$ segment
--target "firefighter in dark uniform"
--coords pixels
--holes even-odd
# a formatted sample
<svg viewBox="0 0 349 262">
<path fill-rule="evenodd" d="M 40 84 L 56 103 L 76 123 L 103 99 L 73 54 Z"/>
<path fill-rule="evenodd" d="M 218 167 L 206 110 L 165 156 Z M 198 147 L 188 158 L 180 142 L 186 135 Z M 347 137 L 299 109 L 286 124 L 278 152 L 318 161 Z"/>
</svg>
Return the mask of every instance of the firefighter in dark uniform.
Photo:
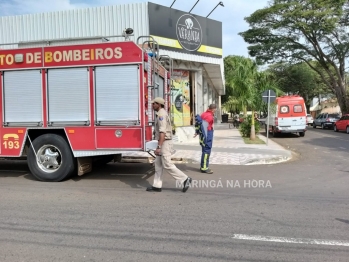
<svg viewBox="0 0 349 262">
<path fill-rule="evenodd" d="M 156 111 L 155 124 L 155 139 L 158 140 L 158 145 L 155 151 L 156 158 L 155 161 L 155 174 L 154 179 L 153 186 L 147 188 L 147 191 L 161 192 L 162 184 L 162 180 L 163 170 L 165 170 L 183 185 L 183 192 L 187 191 L 191 183 L 192 179 L 185 174 L 181 171 L 172 163 L 171 158 L 171 154 L 173 146 L 172 139 L 172 128 L 170 119 L 165 109 L 164 110 L 165 101 L 163 98 L 157 97 L 152 102 L 153 109 Z"/>
<path fill-rule="evenodd" d="M 209 160 L 211 153 L 213 141 L 214 123 L 214 115 L 216 111 L 216 106 L 215 104 L 211 104 L 207 110 L 207 111 L 201 114 L 201 120 L 206 122 L 207 124 L 207 128 L 205 125 L 205 132 L 206 136 L 205 139 L 205 143 L 201 144 L 202 148 L 201 165 L 201 172 L 204 173 L 212 174 L 213 172 L 209 167 Z M 198 134 L 198 133 L 197 131 L 194 136 L 195 138 Z"/>
</svg>

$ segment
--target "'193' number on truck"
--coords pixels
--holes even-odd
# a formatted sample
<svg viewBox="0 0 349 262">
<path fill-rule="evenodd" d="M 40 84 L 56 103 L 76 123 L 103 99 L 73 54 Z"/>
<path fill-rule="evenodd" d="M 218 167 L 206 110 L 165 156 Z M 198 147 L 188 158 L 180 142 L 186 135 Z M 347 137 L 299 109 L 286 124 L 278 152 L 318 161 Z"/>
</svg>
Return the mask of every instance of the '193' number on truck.
<svg viewBox="0 0 349 262">
<path fill-rule="evenodd" d="M 19 142 L 17 141 L 4 141 L 3 144 L 5 149 L 18 149 L 19 147 Z"/>
</svg>

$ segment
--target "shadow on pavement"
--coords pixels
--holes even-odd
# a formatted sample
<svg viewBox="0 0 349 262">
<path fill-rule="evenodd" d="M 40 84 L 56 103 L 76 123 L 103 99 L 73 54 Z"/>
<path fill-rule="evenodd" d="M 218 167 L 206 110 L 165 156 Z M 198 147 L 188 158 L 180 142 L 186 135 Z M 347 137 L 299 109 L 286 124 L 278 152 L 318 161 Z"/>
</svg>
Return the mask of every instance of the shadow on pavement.
<svg viewBox="0 0 349 262">
<path fill-rule="evenodd" d="M 147 180 L 154 175 L 154 168 L 152 164 L 146 163 L 109 163 L 104 166 L 93 169 L 92 172 L 86 174 L 82 176 L 75 175 L 69 179 L 77 182 L 81 180 L 110 180 L 112 181 L 117 180 L 123 183 L 128 185 L 133 188 L 145 187 L 152 186 Z"/>
<path fill-rule="evenodd" d="M 133 188 L 147 187 L 151 185 L 155 169 L 153 165 L 149 163 L 109 163 L 102 166 L 91 170 L 93 171 L 82 176 L 78 176 L 74 174 L 61 182 L 69 181 L 73 181 L 77 182 L 83 180 L 101 180 L 120 181 L 120 182 L 128 185 Z M 34 177 L 30 172 L 26 160 L 0 160 L 0 178 L 12 177 L 17 178 L 22 177 L 29 180 L 37 182 L 41 182 Z M 189 171 L 199 172 L 199 168 L 191 167 L 186 164 L 176 164 L 177 167 L 185 173 Z M 164 176 L 169 176 L 169 174 L 164 170 Z"/>
<path fill-rule="evenodd" d="M 348 145 L 348 141 L 344 140 L 345 136 L 342 137 L 341 135 L 337 137 L 329 136 L 325 136 L 313 138 L 307 137 L 307 131 L 305 135 L 305 137 L 299 137 L 299 135 L 290 133 L 288 134 L 280 134 L 276 137 L 273 137 L 270 133 L 268 137 L 279 144 L 278 140 L 281 140 L 286 138 L 293 139 L 297 139 L 297 142 L 301 142 L 302 144 L 317 148 L 323 148 L 324 150 L 333 152 L 338 153 L 338 152 L 349 153 Z M 315 130 L 316 133 L 319 133 L 323 135 L 329 135 L 328 131 L 320 129 L 319 130 Z M 259 134 L 263 134 L 266 138 L 266 132 L 262 132 Z M 333 132 L 333 129 L 332 131 L 328 130 L 331 132 Z M 347 146 L 347 148 L 344 147 Z"/>
<path fill-rule="evenodd" d="M 36 181 L 38 180 L 30 173 L 26 160 L 0 160 L 0 178 L 11 177 L 15 178 L 16 177 L 23 177 L 29 180 Z"/>
<path fill-rule="evenodd" d="M 177 164 L 176 166 L 182 171 L 185 173 L 187 171 L 191 171 L 198 172 L 199 174 L 200 170 L 200 164 L 198 164 L 195 168 L 194 166 L 180 165 Z"/>
<path fill-rule="evenodd" d="M 274 139 L 291 138 L 301 138 L 298 134 L 294 133 L 282 133 L 278 134 L 275 138 L 270 132 L 269 135 L 269 139 Z M 260 132 L 260 135 L 262 135 L 266 137 L 267 135 L 268 134 L 264 131 L 265 132 Z"/>
<path fill-rule="evenodd" d="M 336 218 L 336 220 L 344 223 L 349 224 L 349 220 L 347 220 Z"/>
<path fill-rule="evenodd" d="M 109 163 L 104 166 L 96 168 L 90 173 L 88 173 L 82 176 L 73 175 L 61 182 L 72 180 L 76 182 L 82 180 L 118 180 L 132 187 L 143 187 L 150 186 L 147 180 L 154 174 L 154 168 L 151 164 L 139 163 Z M 31 174 L 27 164 L 27 160 L 0 160 L 0 178 L 6 178 L 10 177 L 17 178 L 22 177 L 31 181 L 40 182 Z"/>
</svg>

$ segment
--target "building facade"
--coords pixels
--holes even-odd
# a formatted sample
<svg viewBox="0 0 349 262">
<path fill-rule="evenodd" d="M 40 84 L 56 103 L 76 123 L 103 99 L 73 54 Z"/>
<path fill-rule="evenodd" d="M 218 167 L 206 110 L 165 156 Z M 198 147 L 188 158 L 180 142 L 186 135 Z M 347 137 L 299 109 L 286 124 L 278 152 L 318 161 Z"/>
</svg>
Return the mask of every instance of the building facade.
<svg viewBox="0 0 349 262">
<path fill-rule="evenodd" d="M 31 47 L 36 47 L 44 45 L 61 45 L 75 43 L 91 43 L 99 39 L 103 41 L 123 41 L 122 32 L 127 28 L 133 28 L 133 33 L 128 39 L 140 43 L 144 41 L 153 39 L 158 43 L 159 55 L 164 57 L 168 56 L 173 60 L 172 89 L 169 94 L 164 94 L 159 91 L 157 95 L 166 97 L 170 95 L 171 105 L 171 116 L 176 127 L 186 127 L 193 126 L 195 114 L 200 114 L 206 110 L 209 104 L 215 103 L 219 109 L 217 113 L 217 121 L 221 119 L 221 109 L 220 97 L 225 94 L 222 51 L 222 23 L 217 21 L 148 2 L 149 3 L 128 4 L 61 11 L 27 15 L 0 17 L 0 49 Z"/>
</svg>

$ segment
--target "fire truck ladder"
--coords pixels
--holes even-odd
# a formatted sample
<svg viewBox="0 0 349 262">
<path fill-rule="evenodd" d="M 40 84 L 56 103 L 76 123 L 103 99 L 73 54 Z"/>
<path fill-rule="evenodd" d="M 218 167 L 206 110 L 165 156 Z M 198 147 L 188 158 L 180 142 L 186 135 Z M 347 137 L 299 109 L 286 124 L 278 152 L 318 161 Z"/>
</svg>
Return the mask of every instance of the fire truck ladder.
<svg viewBox="0 0 349 262">
<path fill-rule="evenodd" d="M 173 72 L 173 60 L 170 56 L 166 55 L 161 55 L 159 59 L 160 61 L 163 65 L 170 73 L 170 79 L 168 79 L 170 88 L 169 92 L 164 94 L 165 96 L 165 98 L 168 102 L 168 98 L 171 97 L 171 92 L 173 84 L 172 80 Z M 174 120 L 172 117 L 171 108 L 169 108 L 169 118 L 170 116 L 172 127 L 174 124 Z"/>
<path fill-rule="evenodd" d="M 160 63 L 159 58 L 159 46 L 158 44 L 153 37 L 148 35 L 149 36 L 139 36 L 137 39 L 137 45 L 141 44 L 140 43 L 140 39 L 144 38 L 149 39 L 142 43 L 142 50 L 152 57 L 151 62 L 151 84 L 147 86 L 147 88 L 152 90 L 152 94 L 156 88 L 158 91 L 159 87 L 159 67 Z M 154 158 L 157 158 L 149 151 L 154 151 L 151 149 L 146 152 Z M 153 126 L 154 125 L 154 121 L 152 121 Z M 153 114 L 153 120 L 155 116 Z M 153 140 L 154 138 L 154 133 L 153 135 Z M 150 53 L 148 52 L 151 51 Z"/>
<path fill-rule="evenodd" d="M 148 51 L 151 50 L 151 55 L 153 59 L 152 58 L 151 63 L 152 84 L 147 87 L 152 89 L 158 89 L 159 87 L 159 73 L 159 67 L 158 69 L 159 61 L 159 46 L 152 36 L 139 36 L 137 39 L 137 44 L 139 44 L 139 40 L 143 38 L 150 38 L 151 40 L 144 41 L 142 44 L 142 49 L 149 54 Z M 147 44 L 147 48 L 145 48 L 146 43 Z"/>
</svg>

